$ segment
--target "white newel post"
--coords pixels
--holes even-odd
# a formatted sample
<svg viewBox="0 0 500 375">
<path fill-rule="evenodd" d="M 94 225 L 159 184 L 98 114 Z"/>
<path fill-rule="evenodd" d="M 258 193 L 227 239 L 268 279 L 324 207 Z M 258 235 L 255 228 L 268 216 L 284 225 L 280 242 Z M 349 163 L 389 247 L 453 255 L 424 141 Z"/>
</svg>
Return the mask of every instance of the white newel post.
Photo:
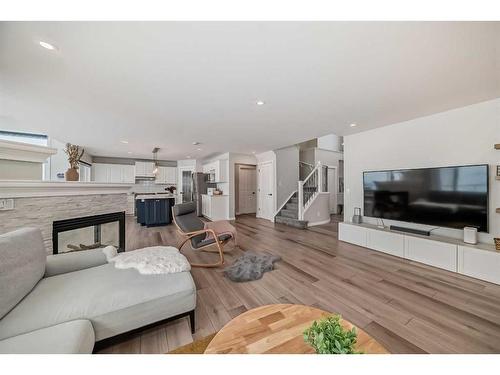
<svg viewBox="0 0 500 375">
<path fill-rule="evenodd" d="M 302 181 L 298 181 L 298 218 L 299 220 L 303 220 L 303 183 Z"/>
<path fill-rule="evenodd" d="M 321 162 L 318 162 L 317 166 L 318 176 L 318 192 L 322 192 L 323 179 L 322 168 Z"/>
</svg>

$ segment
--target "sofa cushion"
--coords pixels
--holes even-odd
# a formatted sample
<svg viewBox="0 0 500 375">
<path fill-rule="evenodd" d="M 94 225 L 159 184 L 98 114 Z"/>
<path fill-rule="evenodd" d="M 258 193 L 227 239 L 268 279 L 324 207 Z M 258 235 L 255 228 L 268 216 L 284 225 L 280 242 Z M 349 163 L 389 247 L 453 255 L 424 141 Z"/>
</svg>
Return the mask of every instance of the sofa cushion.
<svg viewBox="0 0 500 375">
<path fill-rule="evenodd" d="M 4 316 L 30 292 L 43 276 L 45 271 L 46 253 L 40 230 L 35 228 L 25 228 L 1 235 L 0 236 L 0 319 Z"/>
<path fill-rule="evenodd" d="M 100 266 L 63 274 L 42 279 L 31 293 L 0 321 L 0 339 L 5 338 L 76 319 L 87 319 L 92 321 L 97 341 L 150 324 L 194 309 L 196 301 L 196 288 L 189 272 L 184 272 L 172 274 L 142 275 L 135 269 L 116 269 L 112 263 Z"/>
<path fill-rule="evenodd" d="M 47 256 L 46 261 L 45 277 L 49 277 L 61 274 L 102 265 L 107 263 L 106 256 L 103 251 L 104 248 L 99 248 L 82 251 L 70 252 Z"/>
<path fill-rule="evenodd" d="M 0 341 L 0 353 L 5 354 L 91 354 L 95 343 L 94 330 L 89 320 L 75 320 L 72 321 L 41 329 Z"/>
</svg>

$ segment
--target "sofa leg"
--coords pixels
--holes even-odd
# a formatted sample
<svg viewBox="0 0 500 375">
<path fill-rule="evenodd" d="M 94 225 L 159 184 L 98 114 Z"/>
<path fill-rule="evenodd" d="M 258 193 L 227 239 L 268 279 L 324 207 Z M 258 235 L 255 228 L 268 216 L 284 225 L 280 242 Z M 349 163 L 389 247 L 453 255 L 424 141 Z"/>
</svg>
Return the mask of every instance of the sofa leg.
<svg viewBox="0 0 500 375">
<path fill-rule="evenodd" d="M 189 316 L 191 329 L 191 333 L 194 334 L 195 332 L 195 310 L 193 310 L 189 312 Z"/>
</svg>

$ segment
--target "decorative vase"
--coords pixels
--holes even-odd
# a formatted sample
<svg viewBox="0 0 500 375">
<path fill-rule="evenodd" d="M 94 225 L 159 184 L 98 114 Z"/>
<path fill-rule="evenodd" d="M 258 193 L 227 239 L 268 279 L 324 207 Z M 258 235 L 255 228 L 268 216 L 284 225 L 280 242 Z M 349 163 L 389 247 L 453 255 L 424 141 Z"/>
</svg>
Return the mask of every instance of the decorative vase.
<svg viewBox="0 0 500 375">
<path fill-rule="evenodd" d="M 65 176 L 66 181 L 79 181 L 79 174 L 77 169 L 75 168 L 70 168 L 66 171 Z"/>
</svg>

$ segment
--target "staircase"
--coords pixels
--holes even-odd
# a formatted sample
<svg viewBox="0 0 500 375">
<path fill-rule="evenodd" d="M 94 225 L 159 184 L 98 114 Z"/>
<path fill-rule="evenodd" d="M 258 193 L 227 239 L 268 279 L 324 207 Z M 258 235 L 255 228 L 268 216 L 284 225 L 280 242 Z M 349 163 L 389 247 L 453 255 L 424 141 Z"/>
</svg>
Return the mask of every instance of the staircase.
<svg viewBox="0 0 500 375">
<path fill-rule="evenodd" d="M 305 172 L 308 173 L 304 179 L 298 182 L 298 190 L 294 192 L 278 212 L 275 218 L 275 222 L 301 229 L 306 229 L 308 226 L 308 221 L 304 219 L 304 213 L 316 198 L 320 192 L 327 192 L 328 186 L 326 185 L 328 169 L 319 163 L 315 166 L 301 162 L 300 168 L 305 167 Z M 301 179 L 303 174 L 301 170 Z"/>
<path fill-rule="evenodd" d="M 299 212 L 298 205 L 298 199 L 296 191 L 289 199 L 283 207 L 278 213 L 275 217 L 275 222 L 301 229 L 307 228 L 307 221 L 301 220 L 298 219 Z"/>
</svg>

